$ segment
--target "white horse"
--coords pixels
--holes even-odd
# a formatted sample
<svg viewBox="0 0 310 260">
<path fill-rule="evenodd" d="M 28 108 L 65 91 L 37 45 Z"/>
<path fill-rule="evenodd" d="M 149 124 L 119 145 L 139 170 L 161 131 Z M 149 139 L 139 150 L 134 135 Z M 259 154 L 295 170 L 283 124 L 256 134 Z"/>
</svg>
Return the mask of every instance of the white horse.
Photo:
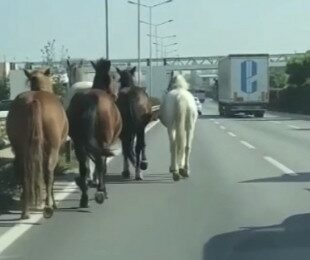
<svg viewBox="0 0 310 260">
<path fill-rule="evenodd" d="M 198 115 L 197 109 L 193 95 L 188 91 L 189 85 L 181 74 L 172 72 L 167 94 L 164 95 L 159 114 L 160 120 L 163 125 L 167 127 L 169 137 L 170 145 L 171 158 L 170 171 L 173 175 L 174 182 L 180 180 L 180 175 L 183 177 L 189 177 L 189 159 L 195 126 Z"/>
</svg>

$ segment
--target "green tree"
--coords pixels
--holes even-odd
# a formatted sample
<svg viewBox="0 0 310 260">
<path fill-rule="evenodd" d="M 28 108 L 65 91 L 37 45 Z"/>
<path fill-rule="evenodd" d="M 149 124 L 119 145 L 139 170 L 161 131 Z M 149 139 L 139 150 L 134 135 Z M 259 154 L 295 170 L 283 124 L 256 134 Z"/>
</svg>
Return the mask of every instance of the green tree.
<svg viewBox="0 0 310 260">
<path fill-rule="evenodd" d="M 287 64 L 286 69 L 286 73 L 289 75 L 288 82 L 290 85 L 299 87 L 300 86 L 304 84 L 310 77 L 310 51 L 307 51 L 304 56 L 292 58 Z"/>
<path fill-rule="evenodd" d="M 52 69 L 53 69 L 54 65 L 54 62 L 56 58 L 56 40 L 54 39 L 49 41 L 48 41 L 41 50 L 42 58 L 44 63 Z"/>
<path fill-rule="evenodd" d="M 272 71 L 274 72 L 270 72 L 270 87 L 273 88 L 280 89 L 285 87 L 287 83 L 287 78 L 288 78 L 287 74 L 284 73 L 286 72 L 276 71 Z"/>
</svg>

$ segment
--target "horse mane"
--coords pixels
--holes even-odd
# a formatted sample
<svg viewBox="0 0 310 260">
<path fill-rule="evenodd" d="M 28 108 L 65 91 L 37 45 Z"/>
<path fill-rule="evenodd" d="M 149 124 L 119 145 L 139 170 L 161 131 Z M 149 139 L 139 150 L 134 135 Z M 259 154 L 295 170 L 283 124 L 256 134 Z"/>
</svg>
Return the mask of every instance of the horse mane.
<svg viewBox="0 0 310 260">
<path fill-rule="evenodd" d="M 106 59 L 100 58 L 102 59 L 97 60 L 97 62 L 96 63 L 92 62 L 91 63 L 95 70 L 95 75 L 92 88 L 96 89 L 109 90 L 111 82 L 110 74 L 109 74 L 111 66 L 111 61 Z"/>
<path fill-rule="evenodd" d="M 53 83 L 50 75 L 50 69 L 45 69 L 47 70 L 38 69 L 40 70 L 35 70 L 31 72 L 24 70 L 25 73 L 27 77 L 27 81 L 29 84 L 31 91 L 44 91 L 54 93 L 53 88 Z"/>
<path fill-rule="evenodd" d="M 183 75 L 179 74 L 174 76 L 173 76 L 171 80 L 169 85 L 168 90 L 177 89 L 183 89 L 187 90 L 189 89 L 189 85 L 187 81 L 186 80 Z"/>
</svg>

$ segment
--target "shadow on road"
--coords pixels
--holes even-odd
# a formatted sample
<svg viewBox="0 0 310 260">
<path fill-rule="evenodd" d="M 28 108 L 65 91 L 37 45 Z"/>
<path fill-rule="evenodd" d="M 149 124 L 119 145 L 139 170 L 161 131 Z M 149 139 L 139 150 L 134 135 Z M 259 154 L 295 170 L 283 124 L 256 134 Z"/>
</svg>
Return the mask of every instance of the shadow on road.
<svg viewBox="0 0 310 260">
<path fill-rule="evenodd" d="M 172 180 L 172 176 L 168 174 L 153 174 L 147 175 L 149 174 L 144 174 L 144 180 L 140 181 L 137 181 L 133 179 L 124 179 L 122 176 L 123 175 L 112 174 L 106 176 L 106 183 L 111 184 L 171 184 L 175 182 Z M 133 178 L 134 175 L 132 173 L 132 178 Z"/>
<path fill-rule="evenodd" d="M 232 232 L 220 234 L 213 237 L 204 245 L 203 252 L 203 260 L 281 260 L 305 260 L 310 258 L 310 215 L 309 213 L 303 214 L 291 216 L 283 221 L 281 224 L 268 226 L 256 227 L 248 227 Z"/>
<path fill-rule="evenodd" d="M 274 182 L 310 182 L 310 172 L 299 172 L 301 173 L 291 174 L 285 174 L 278 176 L 273 177 L 261 178 L 243 181 L 238 183 L 255 183 Z"/>
</svg>

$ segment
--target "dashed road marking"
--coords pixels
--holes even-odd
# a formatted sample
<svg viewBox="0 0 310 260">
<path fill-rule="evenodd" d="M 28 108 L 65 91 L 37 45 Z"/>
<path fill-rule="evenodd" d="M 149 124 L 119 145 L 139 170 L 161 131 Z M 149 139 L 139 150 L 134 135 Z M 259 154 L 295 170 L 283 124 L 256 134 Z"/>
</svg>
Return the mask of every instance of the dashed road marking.
<svg viewBox="0 0 310 260">
<path fill-rule="evenodd" d="M 232 137 L 236 137 L 236 134 L 232 133 L 233 132 L 228 132 L 228 134 Z"/>
<path fill-rule="evenodd" d="M 227 127 L 221 126 L 220 125 L 220 129 L 225 130 L 226 128 Z"/>
<path fill-rule="evenodd" d="M 221 124 L 217 121 L 214 121 L 215 124 Z"/>
<path fill-rule="evenodd" d="M 256 149 L 254 146 L 249 143 L 245 141 L 240 141 L 243 145 L 250 149 Z"/>
<path fill-rule="evenodd" d="M 296 173 L 292 170 L 276 160 L 271 157 L 267 156 L 264 156 L 264 159 L 279 169 L 283 172 L 287 174 L 290 174 L 295 175 Z"/>
<path fill-rule="evenodd" d="M 294 125 L 288 125 L 288 127 L 295 129 L 299 129 L 300 128 Z"/>
</svg>

